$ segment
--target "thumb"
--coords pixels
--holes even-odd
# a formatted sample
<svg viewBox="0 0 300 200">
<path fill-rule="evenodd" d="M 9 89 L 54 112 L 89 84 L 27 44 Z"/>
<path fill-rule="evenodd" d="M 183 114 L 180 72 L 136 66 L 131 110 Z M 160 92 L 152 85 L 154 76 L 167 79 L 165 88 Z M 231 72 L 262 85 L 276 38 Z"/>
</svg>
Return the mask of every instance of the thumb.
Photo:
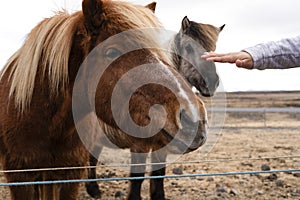
<svg viewBox="0 0 300 200">
<path fill-rule="evenodd" d="M 237 59 L 235 63 L 237 67 L 245 67 L 244 64 L 245 66 L 245 62 L 243 60 L 239 59 Z"/>
<path fill-rule="evenodd" d="M 237 59 L 235 63 L 237 67 L 248 69 L 253 69 L 253 62 L 250 61 L 252 60 L 246 59 Z"/>
</svg>

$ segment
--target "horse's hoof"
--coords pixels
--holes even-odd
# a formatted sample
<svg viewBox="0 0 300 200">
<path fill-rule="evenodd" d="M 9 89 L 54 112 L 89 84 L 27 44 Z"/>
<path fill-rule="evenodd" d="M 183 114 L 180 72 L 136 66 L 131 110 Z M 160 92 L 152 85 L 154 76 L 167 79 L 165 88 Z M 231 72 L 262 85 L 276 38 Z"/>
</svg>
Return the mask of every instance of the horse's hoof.
<svg viewBox="0 0 300 200">
<path fill-rule="evenodd" d="M 101 192 L 97 183 L 95 182 L 91 182 L 93 183 L 87 183 L 86 186 L 87 193 L 92 197 L 97 199 L 101 198 Z"/>
</svg>

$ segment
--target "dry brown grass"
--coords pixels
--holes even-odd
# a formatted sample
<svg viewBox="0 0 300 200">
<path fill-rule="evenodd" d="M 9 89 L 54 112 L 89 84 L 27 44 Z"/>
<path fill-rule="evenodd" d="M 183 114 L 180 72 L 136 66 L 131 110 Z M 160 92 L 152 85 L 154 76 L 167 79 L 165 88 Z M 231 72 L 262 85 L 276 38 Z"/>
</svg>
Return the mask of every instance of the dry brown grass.
<svg viewBox="0 0 300 200">
<path fill-rule="evenodd" d="M 185 174 L 251 171 L 260 171 L 263 164 L 269 165 L 272 170 L 291 169 L 300 169 L 300 158 L 279 158 L 283 156 L 289 156 L 291 157 L 300 155 L 300 121 L 300 113 L 291 114 L 285 113 L 267 113 L 267 128 L 264 127 L 263 117 L 262 113 L 227 113 L 224 127 L 237 127 L 235 128 L 225 128 L 220 131 L 212 131 L 210 137 L 214 136 L 218 139 L 216 145 L 213 140 L 208 142 L 203 148 L 188 154 L 181 157 L 187 163 L 183 164 L 172 164 L 167 169 L 167 174 L 172 175 L 172 169 L 179 166 Z M 166 198 L 174 200 L 189 199 L 193 200 L 204 199 L 234 199 L 238 200 L 243 199 L 300 199 L 300 178 L 296 177 L 294 173 L 278 173 L 275 175 L 266 174 L 256 175 L 240 175 L 230 176 L 208 177 L 185 178 L 179 179 L 165 179 L 165 186 Z M 227 107 L 300 107 L 300 92 L 278 92 L 274 93 L 227 93 Z M 103 193 L 103 199 L 115 199 L 114 196 L 117 191 L 122 191 L 126 193 L 128 185 L 128 181 L 113 181 L 99 184 Z M 98 169 L 98 174 L 109 174 L 116 177 L 128 176 L 128 173 L 117 169 L 109 168 Z M 148 200 L 149 181 L 145 181 L 142 188 L 143 199 Z M 7 188 L 0 187 L 0 199 L 8 199 L 8 195 Z M 91 199 L 86 193 L 82 186 L 80 199 Z M 215 160 L 218 162 L 202 162 L 204 160 Z M 259 159 L 266 157 L 275 157 L 275 159 Z M 189 163 L 189 161 L 202 161 L 199 163 Z M 0 181 L 5 181 L 2 175 Z M 118 199 L 126 199 L 124 196 Z M 209 106 L 209 99 L 206 104 Z M 232 159 L 236 161 L 227 160 Z"/>
</svg>

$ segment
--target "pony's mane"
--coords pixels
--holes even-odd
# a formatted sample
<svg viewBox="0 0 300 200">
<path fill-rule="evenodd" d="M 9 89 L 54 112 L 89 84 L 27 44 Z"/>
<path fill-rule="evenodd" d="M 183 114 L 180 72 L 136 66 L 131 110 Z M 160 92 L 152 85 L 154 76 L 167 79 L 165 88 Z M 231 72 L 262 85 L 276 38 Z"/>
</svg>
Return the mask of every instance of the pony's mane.
<svg viewBox="0 0 300 200">
<path fill-rule="evenodd" d="M 0 80 L 7 71 L 11 82 L 9 96 L 14 97 L 16 106 L 22 111 L 29 105 L 31 101 L 38 72 L 41 72 L 42 76 L 48 75 L 50 89 L 52 93 L 58 91 L 58 88 L 65 88 L 68 83 L 68 71 L 69 57 L 71 50 L 73 41 L 73 37 L 78 28 L 78 24 L 83 20 L 83 13 L 79 11 L 72 14 L 62 11 L 50 18 L 45 19 L 36 26 L 28 35 L 23 45 L 8 61 L 1 74 Z M 122 30 L 148 28 L 157 28 L 162 27 L 157 18 L 150 9 L 129 3 L 118 1 L 103 0 L 103 8 L 104 12 L 103 17 L 108 19 L 107 30 L 114 29 Z M 148 44 L 151 43 L 151 47 L 155 46 L 159 47 L 157 39 L 150 31 L 149 34 L 143 37 L 144 42 Z M 158 57 L 169 63 L 171 59 L 168 55 L 157 48 L 152 50 Z"/>
<path fill-rule="evenodd" d="M 208 24 L 197 23 L 192 21 L 191 20 L 191 24 L 189 30 L 186 34 L 194 38 L 200 39 L 199 40 L 201 45 L 208 51 L 215 51 L 216 47 L 216 44 L 220 30 L 220 29 L 212 25 Z"/>
<path fill-rule="evenodd" d="M 36 26 L 28 35 L 23 45 L 8 61 L 1 75 L 1 79 L 6 71 L 9 70 L 10 72 L 9 78 L 11 79 L 11 85 L 9 95 L 11 98 L 14 94 L 16 106 L 22 110 L 30 103 L 34 88 L 36 77 L 38 70 L 41 70 L 43 77 L 47 72 L 49 78 L 51 91 L 57 91 L 60 84 L 63 88 L 68 81 L 68 62 L 72 44 L 73 36 L 77 28 L 77 24 L 82 14 L 78 12 L 71 15 L 63 11 L 57 13 L 55 16 L 45 19 Z"/>
</svg>

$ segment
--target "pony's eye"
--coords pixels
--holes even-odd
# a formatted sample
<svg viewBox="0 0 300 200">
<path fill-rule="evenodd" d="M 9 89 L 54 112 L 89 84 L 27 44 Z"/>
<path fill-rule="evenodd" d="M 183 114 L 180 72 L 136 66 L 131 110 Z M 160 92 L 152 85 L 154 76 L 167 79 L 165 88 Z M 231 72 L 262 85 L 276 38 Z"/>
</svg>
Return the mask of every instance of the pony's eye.
<svg viewBox="0 0 300 200">
<path fill-rule="evenodd" d="M 110 59 L 114 59 L 122 55 L 122 52 L 115 48 L 110 48 L 106 50 L 105 55 L 106 57 Z"/>
<path fill-rule="evenodd" d="M 193 51 L 193 49 L 191 45 L 190 44 L 186 46 L 185 49 L 187 52 L 188 53 L 192 53 Z"/>
</svg>

